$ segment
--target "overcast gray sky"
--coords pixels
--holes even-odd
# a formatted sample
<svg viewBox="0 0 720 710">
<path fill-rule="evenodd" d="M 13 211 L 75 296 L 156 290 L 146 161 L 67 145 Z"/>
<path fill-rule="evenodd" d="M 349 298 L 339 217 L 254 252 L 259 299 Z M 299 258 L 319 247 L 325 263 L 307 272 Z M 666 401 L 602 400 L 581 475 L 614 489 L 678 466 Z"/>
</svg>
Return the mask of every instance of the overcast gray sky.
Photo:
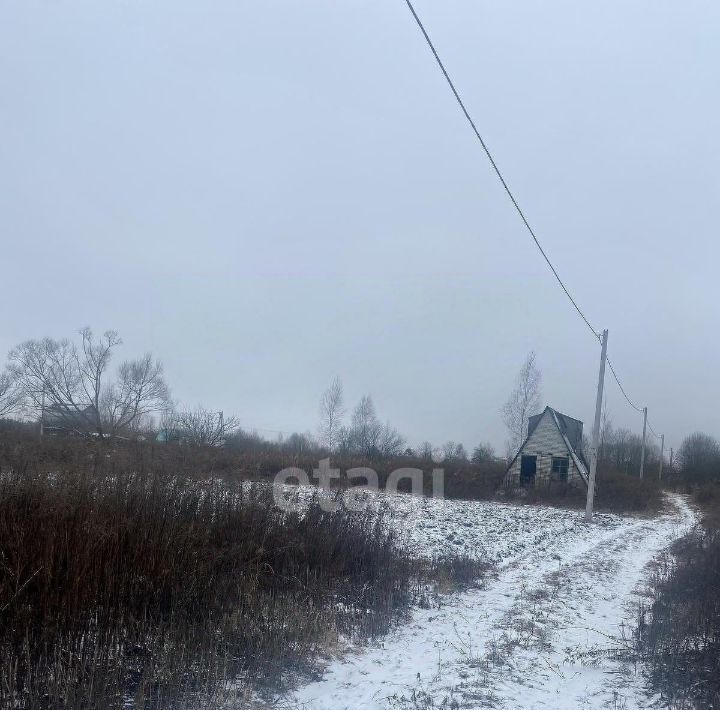
<svg viewBox="0 0 720 710">
<path fill-rule="evenodd" d="M 475 141 L 402 0 L 241 1 L 237 0 L 0 0 L 0 223 L 3 305 L 0 351 L 30 337 L 68 335 L 85 325 L 119 330 L 128 357 L 149 349 L 163 360 L 176 399 L 236 413 L 247 428 L 314 430 L 320 393 L 336 374 L 343 380 L 349 405 L 366 392 L 373 395 L 381 418 L 388 419 L 412 441 L 504 442 L 499 410 L 529 349 L 537 350 L 545 403 L 591 423 L 600 350 L 545 266 Z M 718 241 L 720 65 L 720 3 L 692 1 L 529 2 L 416 0 L 416 6 L 477 122 L 552 259 L 594 326 L 610 329 L 609 352 L 633 399 L 648 406 L 652 423 L 674 445 L 696 428 L 720 435 Z M 614 423 L 640 430 L 641 422 L 610 381 L 606 397 Z"/>
</svg>

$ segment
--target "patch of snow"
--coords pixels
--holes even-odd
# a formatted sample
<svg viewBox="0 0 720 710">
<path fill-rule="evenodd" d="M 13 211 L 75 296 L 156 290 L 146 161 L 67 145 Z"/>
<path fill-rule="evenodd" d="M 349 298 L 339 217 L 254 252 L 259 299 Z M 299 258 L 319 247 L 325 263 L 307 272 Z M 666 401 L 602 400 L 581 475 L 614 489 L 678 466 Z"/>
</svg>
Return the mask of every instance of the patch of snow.
<svg viewBox="0 0 720 710">
<path fill-rule="evenodd" d="M 381 710 L 409 708 L 493 708 L 511 710 L 602 708 L 633 710 L 662 707 L 658 698 L 649 697 L 641 670 L 627 665 L 614 654 L 623 645 L 636 611 L 649 563 L 696 522 L 695 514 L 682 495 L 669 495 L 669 511 L 652 519 L 599 514 L 591 525 L 583 522 L 582 513 L 545 507 L 417 498 L 407 495 L 379 496 L 377 503 L 390 506 L 392 523 L 407 537 L 414 553 L 431 556 L 451 549 L 486 557 L 497 564 L 497 572 L 483 587 L 443 598 L 438 608 L 413 610 L 411 620 L 373 646 L 352 649 L 326 666 L 322 679 L 305 686 L 278 702 L 278 706 L 308 710 Z"/>
</svg>

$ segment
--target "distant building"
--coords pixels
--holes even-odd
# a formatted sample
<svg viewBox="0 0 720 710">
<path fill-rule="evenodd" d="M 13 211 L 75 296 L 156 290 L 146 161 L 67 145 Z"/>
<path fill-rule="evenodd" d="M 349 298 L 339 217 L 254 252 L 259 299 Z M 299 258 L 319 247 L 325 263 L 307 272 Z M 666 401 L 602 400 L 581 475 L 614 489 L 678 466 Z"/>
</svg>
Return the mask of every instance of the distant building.
<svg viewBox="0 0 720 710">
<path fill-rule="evenodd" d="M 528 486 L 547 485 L 553 482 L 563 482 L 586 487 L 588 480 L 588 467 L 582 452 L 582 444 L 583 422 L 563 414 L 547 406 L 542 413 L 529 418 L 528 435 L 509 466 L 505 476 L 505 483 L 509 486 Z"/>
<path fill-rule="evenodd" d="M 160 443 L 182 443 L 185 439 L 181 431 L 174 429 L 162 428 L 157 434 L 155 438 L 155 442 Z"/>
<path fill-rule="evenodd" d="M 96 416 L 94 406 L 90 405 L 76 409 L 72 407 L 55 404 L 47 406 L 42 413 L 43 432 L 50 434 L 89 434 L 96 432 Z"/>
</svg>

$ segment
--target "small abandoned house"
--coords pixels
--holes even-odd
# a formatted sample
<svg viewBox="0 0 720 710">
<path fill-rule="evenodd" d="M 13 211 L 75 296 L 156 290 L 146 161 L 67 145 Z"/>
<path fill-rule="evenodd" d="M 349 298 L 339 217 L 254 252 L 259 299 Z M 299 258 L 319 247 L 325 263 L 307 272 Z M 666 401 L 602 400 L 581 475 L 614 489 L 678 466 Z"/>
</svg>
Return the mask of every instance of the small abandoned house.
<svg viewBox="0 0 720 710">
<path fill-rule="evenodd" d="M 542 413 L 529 418 L 527 437 L 509 466 L 505 476 L 505 484 L 510 487 L 544 485 L 554 482 L 566 482 L 580 486 L 587 486 L 588 478 L 588 468 L 582 453 L 582 443 L 583 423 L 559 412 L 547 406 Z"/>
</svg>

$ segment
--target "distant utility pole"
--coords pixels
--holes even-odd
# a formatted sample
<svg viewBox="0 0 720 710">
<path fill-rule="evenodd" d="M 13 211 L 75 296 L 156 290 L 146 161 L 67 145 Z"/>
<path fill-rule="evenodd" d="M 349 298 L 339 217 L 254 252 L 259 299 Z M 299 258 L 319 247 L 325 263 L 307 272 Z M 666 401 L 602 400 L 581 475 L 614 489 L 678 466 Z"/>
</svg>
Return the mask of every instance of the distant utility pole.
<svg viewBox="0 0 720 710">
<path fill-rule="evenodd" d="M 672 471 L 673 467 L 673 457 L 674 451 L 672 447 L 671 446 L 670 452 L 670 456 L 669 463 L 671 471 Z"/>
<path fill-rule="evenodd" d="M 596 402 L 595 416 L 592 435 L 592 442 L 590 462 L 590 467 L 586 505 L 585 520 L 589 522 L 592 520 L 599 441 L 603 395 L 606 357 L 607 353 L 608 329 L 603 331 L 601 342 L 601 357 Z"/>
<path fill-rule="evenodd" d="M 42 437 L 44 434 L 44 422 L 45 400 L 45 390 L 44 386 L 42 390 L 41 405 L 40 430 L 40 436 Z"/>
<path fill-rule="evenodd" d="M 661 437 L 661 450 L 659 470 L 659 480 L 663 479 L 662 478 L 663 469 L 664 455 L 664 434 L 662 434 Z"/>
<path fill-rule="evenodd" d="M 642 447 L 641 452 L 640 475 L 641 480 L 644 474 L 645 448 L 646 442 L 647 412 L 647 407 L 643 407 L 644 421 L 643 426 Z"/>
</svg>

